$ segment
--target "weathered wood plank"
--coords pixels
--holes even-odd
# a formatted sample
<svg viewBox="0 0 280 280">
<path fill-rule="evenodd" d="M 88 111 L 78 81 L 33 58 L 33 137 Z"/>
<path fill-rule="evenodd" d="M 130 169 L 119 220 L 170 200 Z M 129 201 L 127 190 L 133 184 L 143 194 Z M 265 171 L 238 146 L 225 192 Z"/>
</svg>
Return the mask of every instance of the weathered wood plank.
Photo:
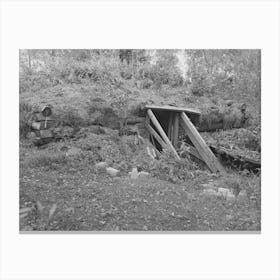
<svg viewBox="0 0 280 280">
<path fill-rule="evenodd" d="M 147 129 L 153 138 L 154 137 L 156 139 L 163 149 L 166 149 L 167 147 L 166 143 L 163 140 L 153 128 L 146 122 L 145 124 Z M 154 141 L 153 144 L 155 147 Z"/>
<path fill-rule="evenodd" d="M 163 139 L 165 143 L 166 143 L 168 148 L 172 151 L 177 159 L 181 159 L 180 158 L 172 144 L 164 131 L 156 118 L 151 109 L 150 110 L 149 108 L 147 112 L 153 124 L 154 124 L 160 135 Z"/>
<path fill-rule="evenodd" d="M 168 128 L 168 137 L 172 143 L 172 132 L 173 126 L 172 128 L 173 124 L 173 112 L 171 112 L 169 113 Z"/>
<path fill-rule="evenodd" d="M 178 143 L 179 129 L 179 113 L 175 113 L 174 115 L 173 122 L 173 135 L 172 140 L 173 140 L 172 142 L 174 147 L 176 148 L 178 147 Z"/>
<path fill-rule="evenodd" d="M 199 133 L 190 120 L 184 112 L 181 113 L 181 118 L 183 121 L 184 126 L 183 126 L 187 134 L 199 153 L 204 161 L 213 173 L 218 172 L 219 172 L 223 174 L 225 173 L 225 170 L 221 164 L 212 152 L 203 139 L 200 135 Z"/>
<path fill-rule="evenodd" d="M 165 110 L 177 112 L 184 112 L 192 114 L 201 115 L 201 112 L 198 110 L 192 109 L 190 108 L 178 107 L 166 105 L 162 106 L 151 105 L 147 105 L 144 107 L 148 109 Z"/>
</svg>

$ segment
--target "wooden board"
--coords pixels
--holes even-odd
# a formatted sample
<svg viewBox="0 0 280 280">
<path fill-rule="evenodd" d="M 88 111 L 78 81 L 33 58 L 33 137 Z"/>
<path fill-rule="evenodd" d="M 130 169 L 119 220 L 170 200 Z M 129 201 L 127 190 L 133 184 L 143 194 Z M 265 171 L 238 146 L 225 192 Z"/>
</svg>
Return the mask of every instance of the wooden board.
<svg viewBox="0 0 280 280">
<path fill-rule="evenodd" d="M 184 112 L 192 114 L 201 115 L 201 112 L 199 110 L 187 108 L 182 107 L 178 107 L 166 105 L 162 106 L 150 105 L 146 105 L 145 108 L 150 109 L 161 110 L 165 110 L 177 112 Z"/>
<path fill-rule="evenodd" d="M 157 140 L 160 145 L 161 145 L 162 149 L 166 149 L 168 147 L 166 147 L 167 145 L 166 144 L 154 129 L 146 122 L 146 124 L 145 122 L 146 127 L 151 135 L 151 137 L 153 137 Z M 153 145 L 155 146 L 154 142 Z"/>
<path fill-rule="evenodd" d="M 183 126 L 187 134 L 199 153 L 204 161 L 213 173 L 219 172 L 223 174 L 225 173 L 225 170 L 221 164 L 212 152 L 203 139 L 188 117 L 183 111 L 181 114 L 181 118 L 183 122 Z"/>
<path fill-rule="evenodd" d="M 168 128 L 168 137 L 171 141 L 172 143 L 172 135 L 173 131 L 172 133 L 173 119 L 173 112 L 171 112 L 169 113 Z"/>
<path fill-rule="evenodd" d="M 151 109 L 148 109 L 147 111 L 148 115 L 150 118 L 152 122 L 158 131 L 160 135 L 164 141 L 167 145 L 167 146 L 174 154 L 177 159 L 181 159 L 180 158 L 175 149 L 172 145 L 172 144 L 164 131 L 156 118 Z"/>
<path fill-rule="evenodd" d="M 174 113 L 173 124 L 173 140 L 172 138 L 173 142 L 172 140 L 173 145 L 175 148 L 175 150 L 178 146 L 179 129 L 179 113 Z"/>
</svg>

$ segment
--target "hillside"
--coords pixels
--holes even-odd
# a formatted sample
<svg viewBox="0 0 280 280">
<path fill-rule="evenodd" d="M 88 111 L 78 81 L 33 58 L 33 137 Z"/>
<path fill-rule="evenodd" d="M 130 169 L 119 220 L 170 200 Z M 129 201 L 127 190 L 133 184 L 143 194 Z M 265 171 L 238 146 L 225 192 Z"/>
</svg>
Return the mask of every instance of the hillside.
<svg viewBox="0 0 280 280">
<path fill-rule="evenodd" d="M 153 160 L 147 151 L 152 147 L 144 125 L 145 117 L 144 106 L 148 104 L 167 105 L 197 109 L 202 112 L 198 128 L 207 144 L 227 149 L 234 155 L 260 161 L 261 144 L 260 129 L 260 71 L 257 64 L 258 52 L 247 50 L 205 50 L 189 51 L 161 50 L 156 52 L 136 50 L 22 50 L 20 58 L 20 205 L 22 216 L 20 230 L 81 230 L 102 231 L 136 230 L 153 231 L 164 230 L 173 231 L 196 230 L 261 230 L 261 200 L 260 171 L 254 174 L 229 162 L 223 162 L 228 175 L 223 176 L 211 173 L 205 164 L 189 155 L 184 146 L 184 132 L 180 129 L 180 145 L 177 150 L 182 159 L 176 160 L 167 150 Z M 51 106 L 54 122 L 52 130 L 58 137 L 40 146 L 34 145 L 36 136 L 31 127 L 34 113 L 45 106 Z M 117 170 L 117 175 L 109 174 L 100 163 Z M 136 168 L 145 175 L 134 178 L 131 172 Z"/>
</svg>

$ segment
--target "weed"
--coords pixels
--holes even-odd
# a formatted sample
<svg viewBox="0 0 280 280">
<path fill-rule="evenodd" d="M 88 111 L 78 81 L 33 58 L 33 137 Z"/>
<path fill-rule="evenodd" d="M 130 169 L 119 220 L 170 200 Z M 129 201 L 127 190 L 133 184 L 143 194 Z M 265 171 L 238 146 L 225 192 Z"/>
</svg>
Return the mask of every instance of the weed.
<svg viewBox="0 0 280 280">
<path fill-rule="evenodd" d="M 20 103 L 19 106 L 19 117 L 20 123 L 19 121 L 20 134 L 20 138 L 26 138 L 27 134 L 32 131 L 31 127 L 32 123 L 35 119 L 35 112 L 38 111 L 38 108 L 26 103 Z"/>
<path fill-rule="evenodd" d="M 151 168 L 153 172 L 152 173 L 154 176 L 164 180 L 167 180 L 176 183 L 178 183 L 186 181 L 186 180 L 194 177 L 193 171 L 197 170 L 197 165 L 188 158 L 180 159 L 175 159 L 174 154 L 167 150 L 163 150 L 162 154 L 159 160 L 156 160 L 152 162 L 152 166 Z"/>
<path fill-rule="evenodd" d="M 63 165 L 67 164 L 67 157 L 63 154 L 46 154 L 42 153 L 37 155 L 35 156 L 37 157 L 32 157 L 29 161 L 28 163 L 29 167 L 43 167 L 56 168 L 57 165 Z"/>
</svg>

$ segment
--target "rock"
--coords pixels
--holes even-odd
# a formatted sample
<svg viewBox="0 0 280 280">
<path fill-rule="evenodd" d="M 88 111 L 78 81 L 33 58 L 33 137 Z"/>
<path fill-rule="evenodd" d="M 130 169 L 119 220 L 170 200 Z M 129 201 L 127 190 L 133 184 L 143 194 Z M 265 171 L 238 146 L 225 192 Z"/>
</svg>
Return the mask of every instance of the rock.
<svg viewBox="0 0 280 280">
<path fill-rule="evenodd" d="M 226 220 L 228 221 L 232 219 L 233 217 L 233 215 L 229 214 L 227 215 L 226 216 Z"/>
<path fill-rule="evenodd" d="M 234 105 L 232 104 L 234 103 L 233 100 L 225 100 L 225 104 L 228 106 Z"/>
<path fill-rule="evenodd" d="M 99 162 L 95 164 L 95 167 L 99 170 L 105 170 L 106 166 L 107 168 L 107 163 L 105 162 Z"/>
<path fill-rule="evenodd" d="M 139 175 L 137 168 L 133 168 L 132 171 L 133 172 L 129 172 L 131 179 L 137 179 Z"/>
<path fill-rule="evenodd" d="M 107 166 L 106 171 L 109 175 L 113 177 L 117 176 L 117 175 L 119 172 L 120 171 L 116 169 L 111 167 L 108 167 Z"/>
<path fill-rule="evenodd" d="M 66 156 L 75 156 L 81 153 L 81 149 L 75 147 L 71 147 L 66 153 Z"/>
<path fill-rule="evenodd" d="M 144 171 L 142 171 L 138 173 L 139 177 L 144 177 L 149 176 L 149 173 Z"/>
<path fill-rule="evenodd" d="M 224 188 L 218 188 L 218 193 L 219 193 L 225 198 L 228 200 L 232 200 L 235 199 L 235 195 L 228 189 Z"/>
<path fill-rule="evenodd" d="M 200 185 L 206 189 L 211 189 L 215 190 L 217 188 L 214 182 L 212 181 L 208 181 L 210 182 Z"/>
<path fill-rule="evenodd" d="M 209 196 L 218 196 L 216 197 L 221 196 L 221 194 L 213 189 L 207 189 L 203 190 L 202 194 Z"/>
</svg>

